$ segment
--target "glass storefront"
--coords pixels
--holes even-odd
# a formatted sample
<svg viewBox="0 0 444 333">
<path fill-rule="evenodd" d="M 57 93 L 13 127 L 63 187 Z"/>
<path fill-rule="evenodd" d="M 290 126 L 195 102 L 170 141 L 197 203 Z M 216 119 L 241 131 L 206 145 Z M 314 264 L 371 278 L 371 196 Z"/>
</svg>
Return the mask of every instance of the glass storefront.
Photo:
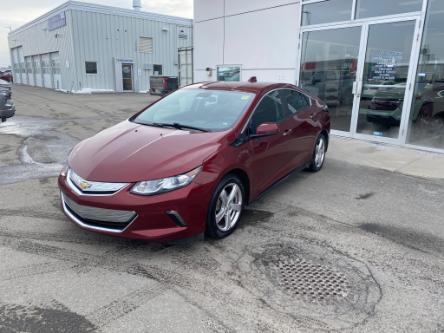
<svg viewBox="0 0 444 333">
<path fill-rule="evenodd" d="M 414 98 L 411 108 L 409 123 L 409 134 L 406 142 L 411 144 L 429 147 L 433 148 L 444 149 L 444 0 L 431 0 L 429 4 L 426 18 L 422 43 L 420 51 L 420 56 L 416 79 Z"/>
<path fill-rule="evenodd" d="M 361 27 L 352 27 L 350 28 L 304 32 L 303 37 L 304 41 L 303 45 L 300 82 L 300 86 L 319 97 L 327 103 L 331 114 L 332 128 L 338 130 L 345 131 L 349 131 L 351 122 L 353 103 L 353 84 L 356 80 L 356 73 L 361 35 Z"/>
<path fill-rule="evenodd" d="M 398 138 L 407 83 L 414 31 L 416 21 L 399 22 L 370 25 L 369 30 L 363 77 L 363 88 L 361 94 L 357 127 L 357 132 L 383 137 Z"/>
<path fill-rule="evenodd" d="M 309 0 L 303 1 L 301 17 L 302 22 L 299 85 L 323 99 L 329 107 L 332 119 L 332 129 L 349 136 L 400 144 L 409 144 L 430 148 L 444 149 L 444 0 Z"/>
</svg>

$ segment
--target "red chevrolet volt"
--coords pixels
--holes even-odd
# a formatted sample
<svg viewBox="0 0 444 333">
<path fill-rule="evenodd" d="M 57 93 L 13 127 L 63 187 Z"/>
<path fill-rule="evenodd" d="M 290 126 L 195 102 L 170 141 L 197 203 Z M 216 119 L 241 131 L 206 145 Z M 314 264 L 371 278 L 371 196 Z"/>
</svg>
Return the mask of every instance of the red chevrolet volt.
<svg viewBox="0 0 444 333">
<path fill-rule="evenodd" d="M 214 82 L 195 84 L 181 89 L 157 101 L 132 117 L 79 143 L 70 154 L 67 167 L 62 170 L 58 180 L 61 193 L 62 208 L 67 217 L 83 229 L 106 234 L 138 239 L 167 240 L 194 236 L 203 233 L 214 238 L 222 238 L 233 232 L 240 220 L 244 208 L 268 188 L 295 170 L 308 169 L 315 172 L 322 168 L 329 140 L 330 118 L 326 104 L 291 84 Z"/>
</svg>

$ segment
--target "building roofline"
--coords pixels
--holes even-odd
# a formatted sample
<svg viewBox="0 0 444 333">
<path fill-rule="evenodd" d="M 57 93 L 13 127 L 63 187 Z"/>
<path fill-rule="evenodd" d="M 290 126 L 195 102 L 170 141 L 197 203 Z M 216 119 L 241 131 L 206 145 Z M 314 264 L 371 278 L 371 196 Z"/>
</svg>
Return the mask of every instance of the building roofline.
<svg viewBox="0 0 444 333">
<path fill-rule="evenodd" d="M 89 3 L 77 1 L 67 1 L 67 2 L 55 8 L 31 21 L 13 30 L 8 34 L 9 36 L 23 31 L 45 21 L 50 17 L 64 10 L 74 10 L 99 13 L 111 15 L 117 15 L 145 19 L 149 20 L 188 26 L 192 26 L 193 20 L 186 18 L 142 11 L 137 11 L 130 9 L 116 7 Z"/>
</svg>

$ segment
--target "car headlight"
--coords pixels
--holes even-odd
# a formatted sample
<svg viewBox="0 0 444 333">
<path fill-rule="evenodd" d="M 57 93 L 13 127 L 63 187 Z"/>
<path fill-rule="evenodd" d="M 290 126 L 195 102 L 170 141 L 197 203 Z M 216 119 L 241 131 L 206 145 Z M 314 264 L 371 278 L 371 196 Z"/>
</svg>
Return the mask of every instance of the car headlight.
<svg viewBox="0 0 444 333">
<path fill-rule="evenodd" d="M 201 170 L 201 166 L 187 173 L 167 178 L 145 181 L 137 182 L 131 189 L 131 193 L 142 195 L 152 195 L 167 192 L 184 187 L 190 184 Z"/>
</svg>

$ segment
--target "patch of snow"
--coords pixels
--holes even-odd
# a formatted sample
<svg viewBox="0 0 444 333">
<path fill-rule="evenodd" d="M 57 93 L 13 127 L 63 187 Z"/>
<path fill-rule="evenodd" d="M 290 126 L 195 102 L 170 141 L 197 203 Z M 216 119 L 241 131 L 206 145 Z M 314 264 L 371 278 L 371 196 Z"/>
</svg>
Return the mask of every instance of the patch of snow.
<svg viewBox="0 0 444 333">
<path fill-rule="evenodd" d="M 116 92 L 112 89 L 100 89 L 86 88 L 82 88 L 84 89 L 72 91 L 73 94 L 84 94 L 101 93 L 112 93 Z"/>
</svg>

